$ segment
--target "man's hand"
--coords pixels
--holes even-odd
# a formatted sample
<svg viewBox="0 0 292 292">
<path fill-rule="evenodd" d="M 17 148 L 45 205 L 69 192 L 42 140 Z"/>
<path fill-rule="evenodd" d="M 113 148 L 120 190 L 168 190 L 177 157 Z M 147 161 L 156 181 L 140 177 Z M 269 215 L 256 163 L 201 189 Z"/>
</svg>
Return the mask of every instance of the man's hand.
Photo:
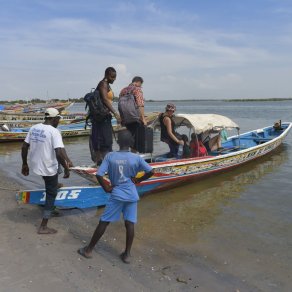
<svg viewBox="0 0 292 292">
<path fill-rule="evenodd" d="M 118 124 L 121 124 L 121 119 L 120 115 L 116 112 L 114 112 L 114 115 L 116 119 Z"/>
<path fill-rule="evenodd" d="M 104 184 L 104 188 L 105 192 L 110 193 L 112 192 L 113 188 L 111 185 L 106 184 L 105 186 Z"/>
<path fill-rule="evenodd" d="M 141 182 L 137 179 L 139 178 L 134 177 L 131 177 L 132 182 L 135 184 L 137 184 Z"/>
<path fill-rule="evenodd" d="M 184 145 L 184 141 L 182 140 L 178 140 L 178 144 L 183 145 Z"/>
<path fill-rule="evenodd" d="M 64 174 L 63 178 L 66 178 L 64 179 L 69 178 L 70 174 L 69 169 L 67 168 L 64 169 Z"/>
<path fill-rule="evenodd" d="M 27 164 L 23 164 L 22 167 L 22 173 L 24 176 L 28 176 L 29 174 L 29 168 Z"/>
</svg>

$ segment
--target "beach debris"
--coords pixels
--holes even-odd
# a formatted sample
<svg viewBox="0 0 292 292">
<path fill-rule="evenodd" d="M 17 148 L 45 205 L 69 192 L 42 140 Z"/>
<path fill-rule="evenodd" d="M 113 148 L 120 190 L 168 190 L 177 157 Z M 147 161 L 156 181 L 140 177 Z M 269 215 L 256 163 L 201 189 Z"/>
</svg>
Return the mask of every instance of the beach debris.
<svg viewBox="0 0 292 292">
<path fill-rule="evenodd" d="M 166 266 L 162 268 L 161 267 L 161 271 L 163 275 L 166 275 L 167 271 L 171 269 L 171 266 Z"/>
<path fill-rule="evenodd" d="M 179 276 L 176 278 L 176 281 L 182 283 L 187 284 L 187 280 Z"/>
<path fill-rule="evenodd" d="M 158 280 L 161 281 L 162 281 L 166 279 L 166 280 L 171 281 L 171 278 L 169 276 L 165 275 L 163 276 Z"/>
</svg>

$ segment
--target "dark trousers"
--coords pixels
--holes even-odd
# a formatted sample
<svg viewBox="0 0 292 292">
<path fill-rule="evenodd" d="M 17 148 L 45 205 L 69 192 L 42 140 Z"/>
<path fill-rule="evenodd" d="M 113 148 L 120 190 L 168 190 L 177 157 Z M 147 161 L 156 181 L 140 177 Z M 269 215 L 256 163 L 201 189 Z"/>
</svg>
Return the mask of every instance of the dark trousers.
<svg viewBox="0 0 292 292">
<path fill-rule="evenodd" d="M 52 176 L 43 176 L 44 182 L 45 182 L 46 198 L 44 208 L 44 212 L 43 217 L 44 219 L 48 219 L 51 217 L 51 213 L 54 207 L 55 199 L 57 195 L 58 191 L 58 173 Z"/>
</svg>

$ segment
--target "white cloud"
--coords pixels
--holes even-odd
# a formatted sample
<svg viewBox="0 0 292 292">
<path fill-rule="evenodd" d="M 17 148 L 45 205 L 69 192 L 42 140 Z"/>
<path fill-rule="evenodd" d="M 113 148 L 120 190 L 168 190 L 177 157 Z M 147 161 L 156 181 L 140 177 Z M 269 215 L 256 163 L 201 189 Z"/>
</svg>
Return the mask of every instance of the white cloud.
<svg viewBox="0 0 292 292">
<path fill-rule="evenodd" d="M 180 95 L 191 97 L 197 95 L 207 98 L 253 96 L 259 86 L 253 81 L 257 79 L 263 88 L 264 79 L 268 90 L 262 90 L 262 98 L 268 92 L 273 92 L 271 83 L 281 79 L 280 72 L 286 72 L 288 64 L 292 62 L 291 51 L 292 42 L 288 34 L 272 37 L 259 35 L 252 31 L 243 33 L 234 31 L 200 28 L 196 26 L 180 26 L 176 27 L 171 23 L 194 23 L 201 18 L 193 13 L 181 10 L 176 12 L 161 9 L 155 2 L 145 1 L 143 7 L 149 12 L 147 22 L 139 24 L 139 19 L 115 19 L 111 22 L 97 22 L 92 19 L 79 17 L 66 17 L 43 19 L 21 27 L 0 28 L 0 80 L 1 84 L 0 97 L 43 97 L 48 90 L 50 97 L 60 97 L 65 96 L 80 97 L 103 77 L 105 68 L 112 65 L 117 69 L 118 77 L 113 87 L 117 95 L 122 87 L 128 84 L 133 76 L 140 75 L 145 79 L 144 89 L 146 98 L 180 98 Z M 121 12 L 136 13 L 138 9 L 134 2 L 118 2 L 114 8 L 114 13 Z M 292 90 L 290 82 L 283 89 L 283 96 Z M 269 44 L 281 43 L 286 45 L 278 48 Z M 277 67 L 276 73 L 268 69 Z M 159 19 L 162 25 L 157 25 Z M 73 6 L 79 4 L 74 1 Z M 50 6 L 53 2 L 45 4 Z M 151 22 L 152 17 L 155 21 Z"/>
</svg>

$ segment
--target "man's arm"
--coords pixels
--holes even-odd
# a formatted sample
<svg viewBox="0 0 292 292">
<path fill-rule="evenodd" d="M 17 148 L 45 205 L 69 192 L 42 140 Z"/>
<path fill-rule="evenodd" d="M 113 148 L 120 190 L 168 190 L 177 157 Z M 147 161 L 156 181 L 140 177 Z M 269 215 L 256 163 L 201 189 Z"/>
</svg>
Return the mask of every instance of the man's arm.
<svg viewBox="0 0 292 292">
<path fill-rule="evenodd" d="M 166 127 L 167 131 L 167 132 L 169 136 L 175 143 L 183 145 L 185 141 L 177 139 L 175 135 L 172 132 L 171 122 L 170 118 L 166 116 L 165 118 L 164 116 L 163 122 Z"/>
<path fill-rule="evenodd" d="M 146 125 L 147 125 L 147 123 L 145 117 L 144 106 L 140 106 L 138 107 L 140 114 L 140 118 L 143 124 Z"/>
<path fill-rule="evenodd" d="M 113 114 L 119 123 L 120 119 L 120 117 L 118 113 L 116 112 L 111 103 L 108 99 L 107 97 L 108 91 L 107 83 L 103 81 L 102 80 L 99 84 L 98 89 L 103 102 L 106 106 Z"/>
<path fill-rule="evenodd" d="M 28 154 L 29 144 L 25 142 L 23 142 L 21 153 L 22 159 L 22 173 L 24 176 L 28 176 L 29 174 L 29 168 L 27 162 L 27 158 Z"/>
<path fill-rule="evenodd" d="M 144 98 L 143 93 L 140 87 L 135 87 L 135 89 L 133 91 L 133 96 L 134 94 L 135 101 L 138 107 L 140 115 L 140 119 L 144 125 L 147 125 L 147 123 L 145 119 L 144 102 Z"/>
<path fill-rule="evenodd" d="M 151 171 L 147 172 L 145 172 L 143 176 L 139 178 L 133 177 L 131 179 L 133 183 L 137 184 L 143 181 L 148 179 L 149 178 L 154 175 L 154 170 L 152 169 Z"/>
<path fill-rule="evenodd" d="M 70 174 L 69 169 L 69 162 L 72 163 L 69 159 L 69 161 L 68 162 L 66 158 L 68 158 L 65 150 L 63 149 L 65 148 L 57 148 L 55 149 L 56 155 L 56 157 L 59 163 L 63 166 L 64 170 L 64 178 L 69 178 Z"/>
<path fill-rule="evenodd" d="M 96 175 L 96 177 L 100 185 L 101 185 L 105 192 L 110 193 L 112 192 L 113 187 L 111 185 L 107 184 L 103 177 L 104 176 Z"/>
<path fill-rule="evenodd" d="M 63 153 L 63 155 L 67 163 L 69 168 L 74 166 L 72 162 L 69 158 L 66 152 L 65 148 L 61 148 L 61 150 Z"/>
</svg>

